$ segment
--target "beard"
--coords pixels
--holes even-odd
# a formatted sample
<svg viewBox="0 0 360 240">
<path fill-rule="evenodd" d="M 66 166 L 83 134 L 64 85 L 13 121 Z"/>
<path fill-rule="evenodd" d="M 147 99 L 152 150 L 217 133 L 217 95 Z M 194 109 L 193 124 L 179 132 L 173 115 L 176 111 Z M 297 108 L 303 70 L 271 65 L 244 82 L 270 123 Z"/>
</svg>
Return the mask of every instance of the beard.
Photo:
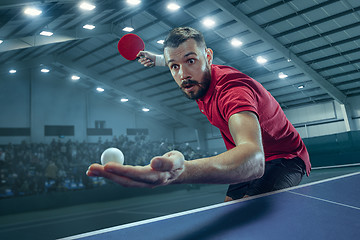
<svg viewBox="0 0 360 240">
<path fill-rule="evenodd" d="M 208 65 L 205 70 L 203 78 L 201 82 L 200 83 L 194 80 L 191 80 L 191 79 L 183 81 L 180 87 L 180 88 L 184 94 L 188 99 L 195 100 L 199 99 L 203 97 L 204 97 L 208 90 L 211 82 L 211 73 L 208 67 Z M 199 88 L 197 92 L 190 92 L 188 93 L 183 90 L 184 87 L 188 85 L 197 85 L 198 87 Z"/>
</svg>

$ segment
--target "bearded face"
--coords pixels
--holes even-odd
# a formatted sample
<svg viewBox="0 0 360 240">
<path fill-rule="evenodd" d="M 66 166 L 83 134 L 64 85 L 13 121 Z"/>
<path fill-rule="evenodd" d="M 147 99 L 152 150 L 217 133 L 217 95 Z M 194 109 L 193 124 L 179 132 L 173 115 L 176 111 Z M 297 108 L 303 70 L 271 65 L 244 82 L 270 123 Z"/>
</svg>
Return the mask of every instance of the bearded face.
<svg viewBox="0 0 360 240">
<path fill-rule="evenodd" d="M 179 87 L 187 98 L 189 99 L 196 100 L 201 98 L 205 95 L 209 88 L 211 81 L 211 73 L 209 68 L 207 67 L 202 79 L 200 81 L 192 80 L 193 79 L 184 80 Z"/>
<path fill-rule="evenodd" d="M 210 68 L 212 60 L 212 50 L 204 47 L 205 46 L 198 46 L 194 39 L 188 39 L 177 47 L 166 47 L 164 50 L 164 55 L 172 75 L 179 87 L 189 99 L 193 99 L 195 100 L 203 97 L 206 93 L 210 85 L 211 79 L 211 73 Z"/>
</svg>

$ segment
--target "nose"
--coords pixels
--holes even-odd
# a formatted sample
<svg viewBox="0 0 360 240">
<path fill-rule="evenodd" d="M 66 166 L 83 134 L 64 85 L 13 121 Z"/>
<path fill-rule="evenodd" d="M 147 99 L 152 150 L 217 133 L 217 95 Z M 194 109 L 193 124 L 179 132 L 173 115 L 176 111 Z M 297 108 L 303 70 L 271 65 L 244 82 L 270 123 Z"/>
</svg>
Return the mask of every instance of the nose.
<svg viewBox="0 0 360 240">
<path fill-rule="evenodd" d="M 185 66 L 181 65 L 183 66 L 180 66 L 179 74 L 181 79 L 181 81 L 188 80 L 186 79 L 191 79 L 191 77 L 187 70 Z"/>
</svg>

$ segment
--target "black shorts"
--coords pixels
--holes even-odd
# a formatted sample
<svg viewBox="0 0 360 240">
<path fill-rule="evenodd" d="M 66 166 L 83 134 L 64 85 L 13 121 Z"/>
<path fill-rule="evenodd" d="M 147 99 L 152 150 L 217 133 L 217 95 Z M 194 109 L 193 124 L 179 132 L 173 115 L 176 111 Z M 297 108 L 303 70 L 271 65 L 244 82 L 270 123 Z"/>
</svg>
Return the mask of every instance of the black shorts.
<svg viewBox="0 0 360 240">
<path fill-rule="evenodd" d="M 282 189 L 298 185 L 301 182 L 302 178 L 306 171 L 305 163 L 299 158 L 295 158 L 293 159 L 277 159 L 269 161 L 265 163 L 265 170 L 264 174 L 261 178 L 257 179 L 247 182 L 236 184 L 230 185 L 227 192 L 227 196 L 231 197 L 233 199 L 239 199 L 245 196 L 245 195 L 252 196 L 259 194 L 265 193 Z"/>
</svg>

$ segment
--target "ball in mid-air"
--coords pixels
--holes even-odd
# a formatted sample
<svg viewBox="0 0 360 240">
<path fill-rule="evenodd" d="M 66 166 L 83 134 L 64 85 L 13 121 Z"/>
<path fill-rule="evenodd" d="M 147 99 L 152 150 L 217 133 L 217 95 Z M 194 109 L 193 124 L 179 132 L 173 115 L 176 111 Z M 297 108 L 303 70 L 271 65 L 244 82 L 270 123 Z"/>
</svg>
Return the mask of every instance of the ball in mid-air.
<svg viewBox="0 0 360 240">
<path fill-rule="evenodd" d="M 114 148 L 108 148 L 102 153 L 101 157 L 101 161 L 102 165 L 104 165 L 109 162 L 114 162 L 122 164 L 124 163 L 124 156 L 120 149 Z"/>
</svg>

